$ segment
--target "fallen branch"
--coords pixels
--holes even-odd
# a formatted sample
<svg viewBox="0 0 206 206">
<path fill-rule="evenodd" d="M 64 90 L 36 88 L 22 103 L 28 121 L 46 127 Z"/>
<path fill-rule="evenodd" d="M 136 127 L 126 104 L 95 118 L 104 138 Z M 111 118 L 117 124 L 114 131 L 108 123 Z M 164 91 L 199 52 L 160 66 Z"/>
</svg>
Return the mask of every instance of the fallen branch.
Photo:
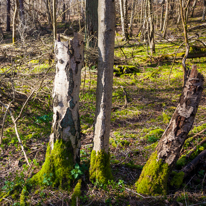
<svg viewBox="0 0 206 206">
<path fill-rule="evenodd" d="M 188 31 L 192 31 L 197 29 L 206 28 L 206 23 L 203 23 L 203 24 L 193 27 L 189 28 Z"/>
<path fill-rule="evenodd" d="M 184 167 L 181 171 L 185 172 L 184 173 L 184 178 L 188 176 L 196 167 L 200 162 L 202 160 L 206 158 L 206 150 L 205 150 L 201 152 L 197 157 Z"/>
</svg>

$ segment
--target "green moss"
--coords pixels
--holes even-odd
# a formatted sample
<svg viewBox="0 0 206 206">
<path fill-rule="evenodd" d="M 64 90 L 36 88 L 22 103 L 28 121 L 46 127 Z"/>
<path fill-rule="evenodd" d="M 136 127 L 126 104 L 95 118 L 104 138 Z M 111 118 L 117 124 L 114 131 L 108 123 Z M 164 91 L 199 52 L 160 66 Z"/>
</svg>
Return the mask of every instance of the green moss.
<svg viewBox="0 0 206 206">
<path fill-rule="evenodd" d="M 71 206 L 76 206 L 76 202 L 77 198 L 79 198 L 81 194 L 81 184 L 82 180 L 79 180 L 74 189 L 74 191 L 72 195 L 71 202 Z"/>
<path fill-rule="evenodd" d="M 91 154 L 90 165 L 90 180 L 99 182 L 104 184 L 108 182 L 108 180 L 113 178 L 112 175 L 110 165 L 110 154 L 108 154 L 103 150 L 97 152 L 93 150 Z"/>
<path fill-rule="evenodd" d="M 155 142 L 160 139 L 164 131 L 163 129 L 159 128 L 152 130 L 147 134 L 143 137 L 139 138 L 142 139 L 144 139 L 151 143 Z"/>
<path fill-rule="evenodd" d="M 73 153 L 71 142 L 67 142 L 63 140 L 57 140 L 54 145 L 54 146 L 53 150 L 50 150 L 50 145 L 48 145 L 47 149 L 46 158 L 41 170 L 35 175 L 32 177 L 31 181 L 39 185 L 46 185 L 59 186 L 62 188 L 67 188 L 70 186 L 71 178 L 72 180 L 71 171 L 74 168 Z"/>
<path fill-rule="evenodd" d="M 162 160 L 157 161 L 157 152 L 154 152 L 149 159 L 144 167 L 140 176 L 137 182 L 136 181 L 137 192 L 139 193 L 151 195 L 166 195 L 167 189 L 167 184 L 169 172 L 169 168 L 167 163 L 163 163 Z"/>
<path fill-rule="evenodd" d="M 179 172 L 177 172 L 173 171 L 172 174 L 174 175 L 170 183 L 171 185 L 176 187 L 179 188 L 182 184 L 184 177 L 184 172 L 183 171 Z"/>
<path fill-rule="evenodd" d="M 186 155 L 183 155 L 177 160 L 176 165 L 178 169 L 180 169 L 187 164 L 187 160 Z"/>
<path fill-rule="evenodd" d="M 27 188 L 25 185 L 24 188 L 22 190 L 20 197 L 20 204 L 21 206 L 25 206 L 26 205 L 25 202 L 25 195 L 27 192 Z"/>
</svg>

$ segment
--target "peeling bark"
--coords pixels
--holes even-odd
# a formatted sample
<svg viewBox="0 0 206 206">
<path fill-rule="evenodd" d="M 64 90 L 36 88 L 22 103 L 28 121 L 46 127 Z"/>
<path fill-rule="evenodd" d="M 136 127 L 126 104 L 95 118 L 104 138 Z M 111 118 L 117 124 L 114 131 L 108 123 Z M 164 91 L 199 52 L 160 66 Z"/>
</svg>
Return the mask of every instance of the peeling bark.
<svg viewBox="0 0 206 206">
<path fill-rule="evenodd" d="M 203 89 L 203 83 L 204 79 L 202 75 L 197 72 L 196 66 L 193 66 L 191 72 L 187 76 L 187 80 L 185 85 L 183 91 L 176 109 L 171 119 L 169 124 L 161 138 L 159 142 L 155 152 L 156 160 L 157 165 L 159 165 L 159 174 L 157 177 L 158 168 L 155 168 L 155 172 L 148 170 L 154 162 L 150 160 L 152 157 L 154 160 L 154 155 L 150 157 L 142 172 L 139 179 L 137 183 L 137 190 L 138 192 L 152 195 L 157 194 L 161 194 L 160 190 L 161 191 L 167 191 L 167 186 L 166 182 L 170 171 L 171 171 L 179 157 L 181 149 L 193 124 L 200 100 Z M 145 184 L 149 182 L 145 179 L 149 177 L 150 182 L 157 182 L 150 187 L 152 188 L 147 187 L 145 190 Z M 167 173 L 162 173 L 162 166 L 168 168 Z"/>
<path fill-rule="evenodd" d="M 57 139 L 62 139 L 66 141 L 71 141 L 74 153 L 74 160 L 78 162 L 80 157 L 79 155 L 80 149 L 80 130 L 79 107 L 79 93 L 81 81 L 81 69 L 83 65 L 83 38 L 80 34 L 76 33 L 73 40 L 71 40 L 68 47 L 68 42 L 55 42 L 55 53 L 57 61 L 56 68 L 56 74 L 54 82 L 53 95 L 53 118 L 52 129 L 53 131 L 50 137 L 50 145 L 52 150 L 54 144 Z"/>
</svg>

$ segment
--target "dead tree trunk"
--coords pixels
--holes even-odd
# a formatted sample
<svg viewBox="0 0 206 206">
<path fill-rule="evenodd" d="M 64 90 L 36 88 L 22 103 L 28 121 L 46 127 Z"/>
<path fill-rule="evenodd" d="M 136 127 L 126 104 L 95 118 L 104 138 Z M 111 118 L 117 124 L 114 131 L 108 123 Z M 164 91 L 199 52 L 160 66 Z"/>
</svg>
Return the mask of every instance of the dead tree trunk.
<svg viewBox="0 0 206 206">
<path fill-rule="evenodd" d="M 193 66 L 191 71 L 188 77 L 185 85 L 178 105 L 172 117 L 168 126 L 159 142 L 155 152 L 151 156 L 144 167 L 139 179 L 137 183 L 137 192 L 145 194 L 153 195 L 158 194 L 165 195 L 167 191 L 167 185 L 168 177 L 180 154 L 180 151 L 184 143 L 188 136 L 187 135 L 192 127 L 201 97 L 203 89 L 203 83 L 204 79 L 202 75 L 197 72 L 196 66 Z"/>
<path fill-rule="evenodd" d="M 63 42 L 55 41 L 55 53 L 57 61 L 56 68 L 56 73 L 54 82 L 53 95 L 53 115 L 52 132 L 50 136 L 50 140 L 47 149 L 46 158 L 41 170 L 34 176 L 33 176 L 32 180 L 36 182 L 41 185 L 44 178 L 44 176 L 49 176 L 52 172 L 52 176 L 50 176 L 53 186 L 67 187 L 70 185 L 71 177 L 71 171 L 74 167 L 75 163 L 80 163 L 80 130 L 79 107 L 79 93 L 81 81 L 81 69 L 83 65 L 83 37 L 79 34 L 75 33 L 73 40 L 69 42 L 69 47 L 67 42 Z"/>
</svg>

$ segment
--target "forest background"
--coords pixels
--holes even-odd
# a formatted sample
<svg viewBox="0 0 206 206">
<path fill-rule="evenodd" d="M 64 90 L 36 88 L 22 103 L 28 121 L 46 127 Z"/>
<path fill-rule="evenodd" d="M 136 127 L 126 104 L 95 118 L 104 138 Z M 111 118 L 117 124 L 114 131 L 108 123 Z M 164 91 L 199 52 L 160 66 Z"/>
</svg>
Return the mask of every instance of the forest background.
<svg viewBox="0 0 206 206">
<path fill-rule="evenodd" d="M 205 42 L 205 24 L 206 1 L 184 1 L 166 0 L 161 2 L 146 0 L 137 1 L 121 0 L 115 2 L 115 33 L 114 62 L 111 117 L 111 128 L 109 142 L 111 172 L 114 177 L 106 183 L 93 182 L 89 178 L 90 159 L 93 146 L 93 134 L 95 118 L 98 57 L 98 14 L 97 9 L 98 1 L 41 0 L 37 1 L 27 0 L 0 1 L 0 33 L 1 37 L 0 54 L 0 101 L 2 108 L 0 112 L 1 145 L 0 150 L 0 205 L 150 205 L 205 205 L 206 178 L 206 144 L 205 93 L 202 94 L 194 123 L 179 153 L 177 162 L 173 166 L 173 171 L 168 178 L 168 185 L 167 192 L 158 195 L 138 193 L 136 183 L 143 167 L 156 148 L 174 113 L 183 90 L 184 80 L 184 73 L 195 64 L 201 74 L 205 75 L 205 60 L 206 55 Z M 42 186 L 27 186 L 27 180 L 40 171 L 45 159 L 46 150 L 50 137 L 53 114 L 53 105 L 52 94 L 55 72 L 54 40 L 58 34 L 61 41 L 70 41 L 77 32 L 84 37 L 84 63 L 81 73 L 81 83 L 79 97 L 79 107 L 81 131 L 81 147 L 80 154 L 81 164 L 76 164 L 71 171 L 71 188 L 67 190 L 53 186 L 53 176 L 42 176 Z M 182 180 L 176 173 L 189 167 L 192 160 L 195 167 L 190 168 L 187 175 Z"/>
</svg>

